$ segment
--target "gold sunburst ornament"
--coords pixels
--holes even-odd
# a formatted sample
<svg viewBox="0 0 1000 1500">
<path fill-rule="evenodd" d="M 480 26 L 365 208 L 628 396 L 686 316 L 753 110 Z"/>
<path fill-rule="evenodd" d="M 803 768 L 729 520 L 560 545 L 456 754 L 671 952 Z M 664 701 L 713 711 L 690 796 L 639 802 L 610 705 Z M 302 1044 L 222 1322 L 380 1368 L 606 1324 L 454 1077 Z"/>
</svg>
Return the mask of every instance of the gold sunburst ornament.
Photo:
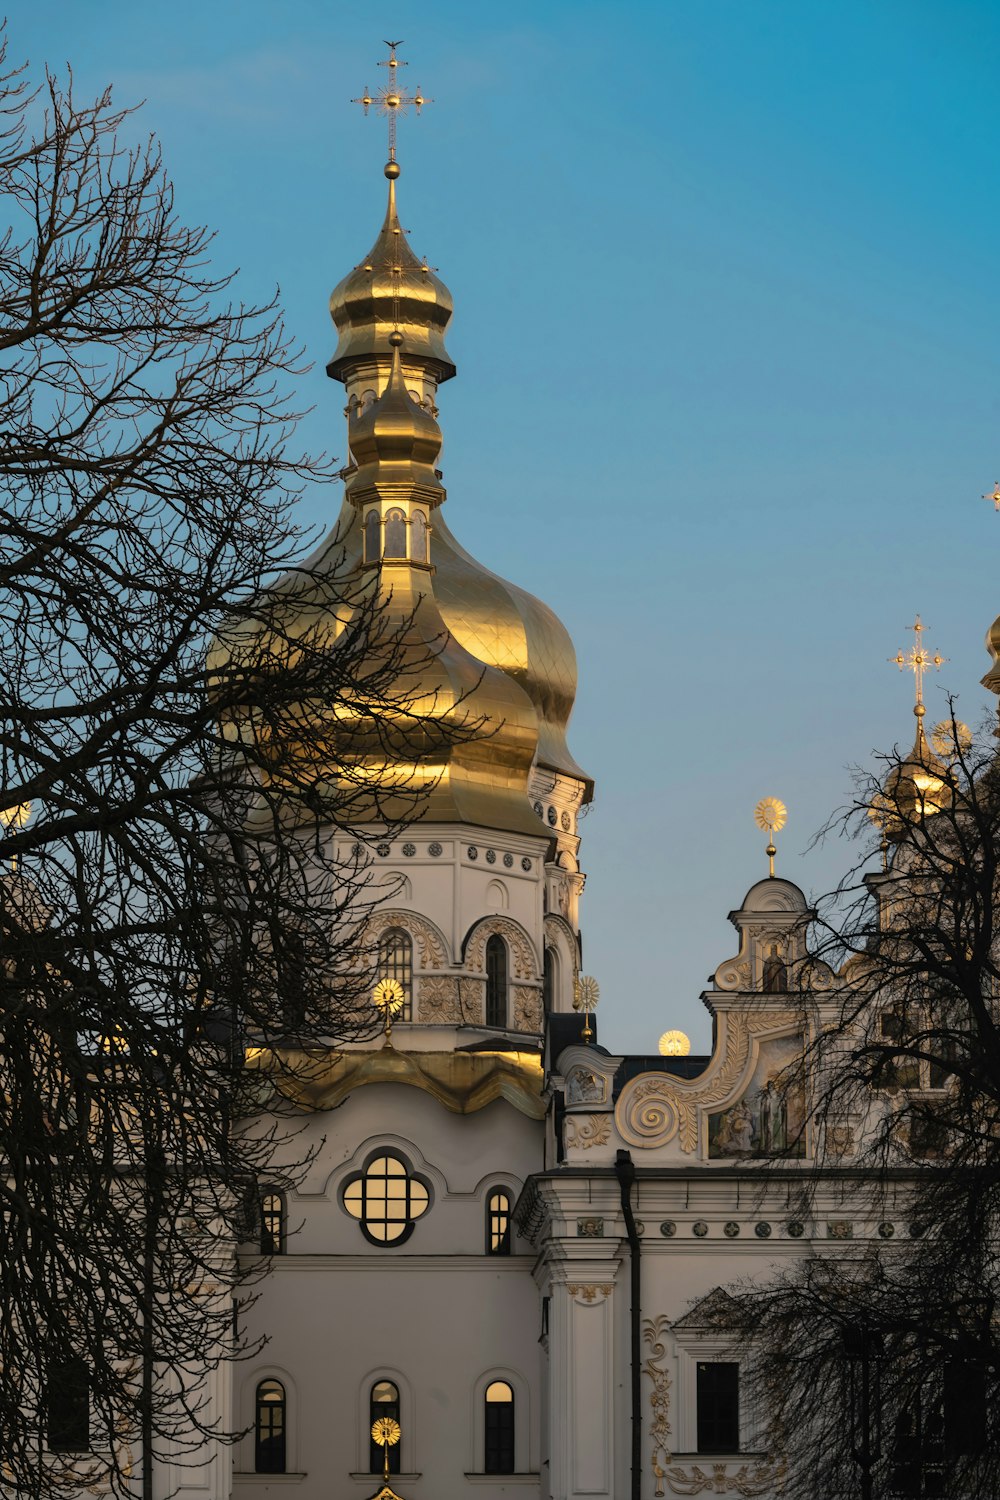
<svg viewBox="0 0 1000 1500">
<path fill-rule="evenodd" d="M 391 1047 L 391 1036 L 392 1018 L 403 1008 L 406 994 L 398 980 L 385 978 L 379 981 L 372 992 L 372 1003 L 382 1013 L 385 1030 L 385 1047 Z"/>
<path fill-rule="evenodd" d="M 754 818 L 758 828 L 770 834 L 766 851 L 769 861 L 769 877 L 774 878 L 774 860 L 776 853 L 774 834 L 783 828 L 787 820 L 787 808 L 778 798 L 767 797 L 760 800 L 754 810 Z"/>
<path fill-rule="evenodd" d="M 600 988 L 598 982 L 591 976 L 579 975 L 575 981 L 573 1007 L 575 1011 L 584 1013 L 585 1025 L 582 1034 L 583 1041 L 588 1044 L 594 1035 L 590 1024 L 590 1015 L 596 1009 L 600 996 Z"/>
<path fill-rule="evenodd" d="M 949 719 L 942 721 L 935 725 L 931 733 L 932 748 L 941 756 L 953 758 L 966 754 L 972 745 L 973 739 L 971 730 L 964 722 Z"/>
<path fill-rule="evenodd" d="M 679 1030 L 668 1030 L 660 1036 L 658 1046 L 659 1053 L 664 1056 L 685 1056 L 690 1053 L 691 1045 L 690 1040 L 686 1034 Z"/>
<path fill-rule="evenodd" d="M 386 1483 L 389 1477 L 389 1448 L 399 1443 L 401 1436 L 401 1427 L 396 1419 L 387 1416 L 376 1419 L 371 1428 L 371 1441 L 383 1447 L 383 1478 Z"/>
</svg>

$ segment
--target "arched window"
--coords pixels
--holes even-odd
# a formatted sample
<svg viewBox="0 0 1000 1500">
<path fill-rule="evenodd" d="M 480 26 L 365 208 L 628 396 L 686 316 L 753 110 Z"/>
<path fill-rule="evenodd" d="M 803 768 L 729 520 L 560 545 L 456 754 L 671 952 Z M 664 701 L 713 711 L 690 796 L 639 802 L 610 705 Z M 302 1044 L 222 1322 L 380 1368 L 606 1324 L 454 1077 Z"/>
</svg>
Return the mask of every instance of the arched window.
<svg viewBox="0 0 1000 1500">
<path fill-rule="evenodd" d="M 514 1394 L 510 1385 L 503 1381 L 494 1381 L 487 1388 L 485 1395 L 485 1437 L 484 1472 L 496 1474 L 511 1474 L 515 1472 L 515 1445 Z"/>
<path fill-rule="evenodd" d="M 381 554 L 380 542 L 381 538 L 381 526 L 380 517 L 377 509 L 372 509 L 366 515 L 364 525 L 364 539 L 365 563 L 377 562 Z"/>
<path fill-rule="evenodd" d="M 378 979 L 394 979 L 402 986 L 404 998 L 402 1008 L 393 1019 L 399 1021 L 412 1021 L 412 993 L 413 983 L 412 940 L 407 932 L 400 928 L 390 928 L 381 937 L 378 947 Z"/>
<path fill-rule="evenodd" d="M 498 1188 L 490 1191 L 487 1200 L 486 1237 L 486 1250 L 489 1255 L 509 1255 L 511 1251 L 511 1195 L 506 1189 Z"/>
<path fill-rule="evenodd" d="M 392 1381 L 380 1380 L 373 1384 L 370 1395 L 369 1430 L 382 1418 L 389 1418 L 400 1424 L 400 1400 L 398 1388 Z M 384 1455 L 383 1445 L 370 1439 L 370 1473 L 383 1473 Z M 401 1470 L 401 1455 L 402 1441 L 388 1447 L 388 1468 L 390 1474 L 399 1474 Z"/>
<path fill-rule="evenodd" d="M 543 1011 L 546 1016 L 552 1013 L 554 1007 L 558 969 L 558 960 L 554 949 L 546 946 L 543 957 Z"/>
<path fill-rule="evenodd" d="M 406 558 L 406 518 L 402 509 L 395 507 L 386 512 L 383 554 L 384 558 Z"/>
<path fill-rule="evenodd" d="M 506 944 L 500 936 L 494 934 L 488 939 L 486 947 L 486 1026 L 506 1027 L 508 1012 L 508 958 Z"/>
<path fill-rule="evenodd" d="M 255 1473 L 286 1473 L 286 1400 L 284 1386 L 276 1380 L 266 1380 L 257 1384 L 255 1410 Z"/>
<path fill-rule="evenodd" d="M 86 1363 L 78 1357 L 72 1356 L 66 1359 L 54 1361 L 49 1368 L 46 1390 L 46 1447 L 51 1452 L 82 1452 L 90 1449 L 89 1398 L 89 1372 Z"/>
<path fill-rule="evenodd" d="M 285 1206 L 283 1194 L 277 1188 L 267 1187 L 262 1193 L 260 1205 L 260 1253 L 267 1256 L 283 1254 L 285 1249 Z"/>
<path fill-rule="evenodd" d="M 415 511 L 411 520 L 410 551 L 411 561 L 423 563 L 427 561 L 427 522 L 425 514 L 420 511 Z"/>
</svg>

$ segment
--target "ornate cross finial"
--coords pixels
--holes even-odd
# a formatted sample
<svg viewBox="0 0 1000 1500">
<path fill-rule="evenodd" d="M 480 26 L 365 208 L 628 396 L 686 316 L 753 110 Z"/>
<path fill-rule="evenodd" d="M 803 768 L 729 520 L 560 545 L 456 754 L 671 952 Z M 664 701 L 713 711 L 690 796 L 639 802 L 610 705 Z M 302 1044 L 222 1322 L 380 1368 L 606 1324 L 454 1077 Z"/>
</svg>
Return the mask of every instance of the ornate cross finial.
<svg viewBox="0 0 1000 1500">
<path fill-rule="evenodd" d="M 388 81 L 372 95 L 366 85 L 363 95 L 352 102 L 361 104 L 366 115 L 373 104 L 388 118 L 388 159 L 390 164 L 396 164 L 396 123 L 398 114 L 405 113 L 409 106 L 413 105 L 418 115 L 423 106 L 434 101 L 423 96 L 419 86 L 413 94 L 403 91 L 399 85 L 398 68 L 409 64 L 396 56 L 396 49 L 403 44 L 401 40 L 384 42 L 389 49 L 389 57 L 380 61 L 378 65 L 388 68 Z"/>
<path fill-rule="evenodd" d="M 1000 481 L 996 481 L 992 492 L 983 494 L 982 498 L 993 501 L 996 512 L 1000 510 Z"/>
<path fill-rule="evenodd" d="M 585 1044 L 589 1044 L 594 1034 L 590 1024 L 590 1018 L 597 1006 L 600 996 L 600 989 L 597 981 L 589 976 L 579 975 L 574 982 L 573 1010 L 578 1012 L 583 1011 L 585 1023 L 581 1036 Z"/>
<path fill-rule="evenodd" d="M 907 653 L 900 649 L 893 658 L 887 659 L 902 670 L 908 667 L 914 672 L 915 684 L 915 702 L 914 713 L 921 721 L 925 712 L 923 701 L 923 674 L 931 667 L 938 669 L 947 660 L 936 651 L 933 655 L 921 645 L 921 635 L 925 628 L 918 615 L 911 629 L 914 633 L 914 647 Z"/>
</svg>

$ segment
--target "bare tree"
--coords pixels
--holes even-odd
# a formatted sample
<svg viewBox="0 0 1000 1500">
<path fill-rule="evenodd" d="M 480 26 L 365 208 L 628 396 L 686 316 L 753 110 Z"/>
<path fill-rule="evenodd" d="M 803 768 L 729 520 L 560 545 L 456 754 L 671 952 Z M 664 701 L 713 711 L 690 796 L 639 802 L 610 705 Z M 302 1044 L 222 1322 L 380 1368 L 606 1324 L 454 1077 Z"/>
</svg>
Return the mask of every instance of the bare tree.
<svg viewBox="0 0 1000 1500">
<path fill-rule="evenodd" d="M 934 753 L 919 730 L 915 751 L 882 756 L 873 772 L 858 776 L 855 799 L 835 823 L 860 841 L 861 858 L 836 892 L 820 904 L 819 951 L 840 971 L 841 989 L 826 1005 L 802 1016 L 808 1045 L 787 1086 L 810 1088 L 817 1162 L 799 1213 L 822 1218 L 832 1190 L 846 1193 L 875 1234 L 868 1245 L 829 1246 L 766 1286 L 739 1288 L 732 1319 L 742 1329 L 770 1442 L 789 1456 L 789 1486 L 805 1494 L 987 1497 L 1000 1493 L 1000 1429 L 996 1418 L 1000 1339 L 997 1311 L 1000 1270 L 1000 948 L 997 923 L 1000 898 L 1000 761 L 994 733 L 971 735 L 952 718 Z"/>
<path fill-rule="evenodd" d="M 51 75 L 35 94 L 13 70 L 0 78 L 0 181 L 10 225 L 0 242 L 0 809 L 4 809 L 0 888 L 0 1468 L 4 1489 L 39 1498 L 93 1484 L 132 1494 L 137 1468 L 147 1497 L 158 1453 L 197 1463 L 204 1438 L 231 1435 L 205 1397 L 205 1372 L 241 1351 L 233 1336 L 234 1244 L 247 1239 L 276 1138 L 244 1127 L 291 1042 L 326 1047 L 367 1033 L 372 1017 L 358 935 L 376 897 L 357 824 L 392 829 L 418 813 L 426 780 L 416 770 L 470 730 L 461 702 L 443 714 L 416 693 L 426 656 L 362 581 L 347 575 L 335 536 L 306 567 L 291 505 L 304 483 L 331 478 L 326 465 L 292 449 L 296 413 L 289 394 L 298 366 L 274 306 L 243 307 L 210 268 L 210 235 L 179 220 L 155 144 L 125 145 L 131 123 L 106 95 L 86 105 Z M 248 1047 L 268 1068 L 247 1073 Z M 295 1180 L 284 1145 L 284 1182 Z"/>
</svg>

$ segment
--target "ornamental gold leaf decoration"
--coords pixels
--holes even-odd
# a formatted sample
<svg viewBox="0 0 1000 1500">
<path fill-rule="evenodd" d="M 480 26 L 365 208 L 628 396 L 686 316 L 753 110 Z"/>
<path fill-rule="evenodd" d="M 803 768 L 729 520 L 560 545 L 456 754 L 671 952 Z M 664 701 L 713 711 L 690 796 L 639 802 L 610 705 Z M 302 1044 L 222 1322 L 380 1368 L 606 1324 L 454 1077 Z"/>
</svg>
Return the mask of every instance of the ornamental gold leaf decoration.
<svg viewBox="0 0 1000 1500">
<path fill-rule="evenodd" d="M 744 1463 L 731 1474 L 726 1462 L 712 1462 L 710 1475 L 697 1465 L 692 1465 L 690 1470 L 678 1465 L 667 1470 L 666 1477 L 674 1494 L 695 1495 L 707 1490 L 717 1495 L 736 1494 L 745 1497 L 759 1496 L 771 1489 L 781 1489 L 786 1469 L 784 1460 L 776 1464 L 760 1459 L 752 1464 Z"/>
<path fill-rule="evenodd" d="M 613 1291 L 613 1284 L 587 1285 L 569 1284 L 566 1289 L 570 1296 L 579 1297 L 587 1304 L 593 1304 L 599 1296 L 604 1297 L 610 1296 Z"/>
<path fill-rule="evenodd" d="M 609 1139 L 611 1130 L 611 1114 L 603 1114 L 581 1114 L 567 1117 L 565 1122 L 564 1139 L 566 1147 L 570 1149 L 585 1149 L 606 1144 Z"/>
<path fill-rule="evenodd" d="M 656 1481 L 655 1496 L 664 1497 L 663 1482 L 667 1472 L 664 1466 L 672 1461 L 669 1445 L 670 1425 L 668 1418 L 671 1380 L 662 1363 L 666 1356 L 665 1333 L 669 1325 L 666 1315 L 660 1315 L 654 1319 L 646 1319 L 643 1331 L 644 1341 L 650 1345 L 650 1356 L 643 1368 L 654 1384 L 649 1398 L 652 1409 L 650 1432 L 652 1451 L 652 1467 Z"/>
</svg>

